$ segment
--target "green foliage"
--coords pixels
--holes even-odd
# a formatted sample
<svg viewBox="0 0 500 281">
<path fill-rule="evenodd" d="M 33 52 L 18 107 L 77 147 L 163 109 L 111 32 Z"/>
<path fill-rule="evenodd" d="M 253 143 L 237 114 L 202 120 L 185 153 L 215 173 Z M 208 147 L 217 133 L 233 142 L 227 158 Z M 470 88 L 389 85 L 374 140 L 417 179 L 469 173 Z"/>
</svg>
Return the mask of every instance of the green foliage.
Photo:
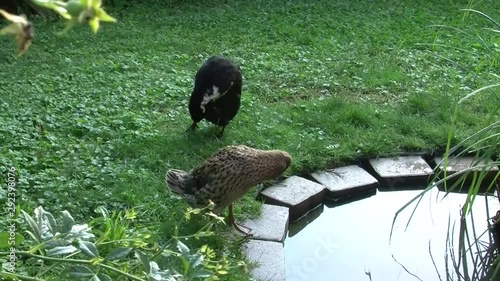
<svg viewBox="0 0 500 281">
<path fill-rule="evenodd" d="M 100 21 L 109 22 L 117 22 L 114 18 L 108 15 L 102 8 L 102 0 L 68 0 L 67 2 L 52 0 L 32 0 L 36 5 L 53 10 L 67 20 L 67 25 L 60 34 L 64 34 L 73 27 L 78 24 L 88 24 L 95 33 L 99 30 Z"/>
<path fill-rule="evenodd" d="M 28 238 L 16 248 L 15 255 L 23 261 L 18 261 L 13 271 L 6 262 L 0 274 L 3 278 L 17 278 L 21 280 L 28 275 L 36 278 L 28 280 L 44 280 L 46 276 L 75 280 L 118 280 L 123 277 L 132 280 L 200 280 L 220 280 L 222 276 L 235 273 L 246 265 L 242 262 L 232 262 L 225 256 L 218 256 L 208 244 L 204 244 L 195 252 L 180 240 L 200 240 L 215 234 L 211 230 L 216 223 L 224 221 L 206 209 L 191 209 L 186 213 L 198 217 L 210 217 L 215 218 L 194 234 L 180 237 L 176 235 L 162 246 L 156 243 L 157 235 L 148 229 L 132 228 L 130 222 L 136 219 L 133 213 L 114 213 L 110 215 L 103 207 L 99 210 L 103 216 L 92 221 L 93 229 L 87 224 L 76 224 L 70 213 L 65 210 L 57 220 L 51 213 L 38 206 L 32 216 L 21 210 L 24 219 L 20 224 L 26 224 Z M 179 261 L 177 268 L 166 262 L 167 258 L 173 258 Z M 3 257 L 8 256 L 10 252 L 0 252 Z M 36 260 L 44 262 L 37 264 Z"/>
<path fill-rule="evenodd" d="M 328 164 L 336 166 L 360 157 L 391 155 L 407 151 L 429 151 L 445 148 L 453 107 L 459 96 L 488 84 L 493 78 L 482 74 L 498 69 L 498 64 L 487 55 L 498 39 L 492 34 L 482 37 L 489 47 L 475 47 L 468 57 L 463 50 L 450 50 L 446 59 L 436 44 L 452 43 L 462 46 L 476 46 L 470 36 L 450 36 L 436 27 L 421 28 L 427 25 L 458 25 L 472 33 L 481 32 L 482 25 L 467 19 L 459 20 L 460 2 L 404 1 L 396 5 L 390 1 L 263 1 L 165 1 L 149 0 L 121 9 L 117 7 L 108 11 L 119 20 L 116 24 L 103 26 L 96 36 L 80 25 L 60 38 L 52 35 L 63 27 L 56 23 L 35 19 L 36 42 L 21 60 L 12 56 L 9 42 L 1 38 L 0 101 L 0 185 L 5 185 L 5 173 L 9 167 L 16 167 L 17 207 L 30 213 L 39 205 L 55 214 L 67 209 L 77 221 L 89 221 L 96 239 L 108 238 L 96 247 L 100 257 L 105 257 L 115 248 L 128 248 L 132 246 L 104 242 L 122 239 L 125 231 L 121 219 L 108 214 L 105 224 L 100 208 L 119 211 L 133 210 L 137 217 L 127 228 L 153 232 L 159 244 L 168 241 L 175 229 L 178 236 L 188 236 L 202 228 L 205 222 L 184 217 L 185 202 L 165 191 L 164 176 L 168 168 L 190 169 L 221 147 L 232 144 L 244 144 L 263 149 L 284 149 L 294 157 L 287 175 L 322 169 Z M 244 77 L 242 108 L 225 132 L 225 139 L 218 141 L 213 139 L 216 129 L 204 122 L 194 134 L 180 134 L 190 125 L 187 103 L 195 72 L 203 61 L 212 54 L 222 54 L 232 58 L 241 66 Z M 459 130 L 452 135 L 452 146 L 465 140 L 464 146 L 472 145 L 466 138 L 483 127 L 482 123 L 498 104 L 498 98 L 493 95 L 462 104 L 455 123 Z M 236 244 L 227 242 L 231 237 L 226 226 L 213 226 L 218 235 L 199 239 L 180 240 L 194 253 L 206 243 L 215 255 L 233 263 L 243 259 Z M 255 216 L 260 208 L 253 191 L 234 205 L 237 219 Z M 159 256 L 161 269 L 175 268 L 181 275 L 184 271 L 183 263 L 177 256 Z M 485 1 L 476 7 L 500 11 L 500 1 Z M 453 61 L 459 61 L 473 66 L 473 74 Z M 233 275 L 235 280 L 245 280 L 241 269 Z M 0 219 L 1 230 L 8 224 Z M 417 44 L 435 40 L 435 44 Z M 5 197 L 0 190 L 0 204 Z"/>
<path fill-rule="evenodd" d="M 500 222 L 498 213 L 495 217 L 488 213 L 488 204 L 485 211 L 492 218 L 492 224 L 488 230 L 476 229 L 474 225 L 474 215 L 471 207 L 481 194 L 491 194 L 500 192 L 500 171 L 494 172 L 494 176 L 486 176 L 491 173 L 492 166 L 500 166 L 500 105 L 498 101 L 500 96 L 500 77 L 497 72 L 497 68 L 500 57 L 500 50 L 498 46 L 500 30 L 500 24 L 487 15 L 477 10 L 465 9 L 465 16 L 479 16 L 488 20 L 494 26 L 486 28 L 487 34 L 473 34 L 458 28 L 446 26 L 438 26 L 458 35 L 478 39 L 467 47 L 458 49 L 453 43 L 441 44 L 432 44 L 438 48 L 442 48 L 444 53 L 441 57 L 458 64 L 479 76 L 490 75 L 493 79 L 486 79 L 489 83 L 474 90 L 459 98 L 454 106 L 454 111 L 451 119 L 445 154 L 442 163 L 437 163 L 435 170 L 435 177 L 426 190 L 406 204 L 395 215 L 395 221 L 401 211 L 416 202 L 414 208 L 418 208 L 423 194 L 436 186 L 442 186 L 447 193 L 464 190 L 468 193 L 466 199 L 460 210 L 461 218 L 458 228 L 449 225 L 449 232 L 446 244 L 446 280 L 453 280 L 455 275 L 464 280 L 497 280 L 500 275 L 500 257 L 497 246 L 500 241 L 500 233 L 495 225 Z M 461 117 L 461 111 L 468 106 L 481 104 L 480 108 L 488 114 L 476 122 L 480 125 L 478 129 L 470 133 L 463 140 L 456 142 L 453 137 L 465 128 L 458 124 Z M 462 171 L 451 174 L 447 172 L 450 161 L 469 154 L 474 155 L 474 161 L 470 167 Z M 487 50 L 478 67 L 470 63 L 469 59 L 474 56 L 477 49 Z M 464 63 L 455 60 L 449 54 L 457 50 L 466 54 Z M 425 101 L 414 100 L 414 109 L 425 107 Z M 495 34 L 496 40 L 485 40 L 489 33 Z M 485 100 L 491 102 L 491 107 L 480 102 Z M 458 241 L 453 240 L 454 233 L 458 233 Z M 483 67 L 487 64 L 495 67 Z M 439 169 L 443 164 L 443 172 Z"/>
</svg>

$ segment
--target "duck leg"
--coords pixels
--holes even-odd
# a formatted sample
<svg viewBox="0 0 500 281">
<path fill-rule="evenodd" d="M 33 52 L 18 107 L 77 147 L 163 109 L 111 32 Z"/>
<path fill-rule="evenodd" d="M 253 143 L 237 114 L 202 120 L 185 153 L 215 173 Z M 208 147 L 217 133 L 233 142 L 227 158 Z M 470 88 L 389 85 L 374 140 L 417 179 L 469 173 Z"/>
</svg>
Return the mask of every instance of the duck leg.
<svg viewBox="0 0 500 281">
<path fill-rule="evenodd" d="M 195 122 L 194 121 L 191 125 L 184 133 L 187 133 L 189 131 L 194 131 L 197 127 L 197 123 Z"/>
<path fill-rule="evenodd" d="M 232 205 L 231 203 L 228 207 L 229 214 L 228 215 L 228 221 L 230 225 L 234 227 L 234 229 L 243 234 L 246 236 L 252 236 L 252 234 L 248 233 L 252 230 L 249 228 L 245 227 L 241 225 L 241 227 L 247 228 L 249 231 L 247 232 L 243 231 L 238 224 L 236 224 L 234 217 Z"/>
<path fill-rule="evenodd" d="M 225 129 L 226 126 L 224 125 L 223 127 L 222 125 L 222 129 L 216 136 L 217 139 L 222 139 L 223 137 L 223 133 Z"/>
</svg>

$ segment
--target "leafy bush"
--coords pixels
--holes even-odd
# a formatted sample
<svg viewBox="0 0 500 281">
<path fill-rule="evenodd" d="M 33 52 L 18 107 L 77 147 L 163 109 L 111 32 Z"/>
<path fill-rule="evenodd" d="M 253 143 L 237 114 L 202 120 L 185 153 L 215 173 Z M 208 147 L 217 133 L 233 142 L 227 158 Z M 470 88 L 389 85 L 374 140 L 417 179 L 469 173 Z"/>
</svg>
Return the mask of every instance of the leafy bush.
<svg viewBox="0 0 500 281">
<path fill-rule="evenodd" d="M 35 209 L 32 216 L 21 209 L 22 219 L 15 220 L 16 224 L 26 229 L 26 240 L 19 235 L 15 247 L 9 242 L 8 237 L 17 230 L 15 225 L 9 232 L 0 233 L 0 248 L 10 248 L 8 252 L 0 252 L 1 257 L 10 257 L 10 260 L 0 259 L 2 266 L 0 277 L 8 279 L 23 280 L 44 280 L 52 278 L 79 280 L 170 280 L 219 280 L 237 269 L 246 268 L 245 262 L 234 262 L 223 255 L 219 257 L 206 243 L 196 250 L 191 249 L 183 242 L 193 239 L 200 240 L 215 235 L 212 231 L 215 224 L 223 223 L 223 219 L 204 209 L 188 209 L 185 214 L 187 220 L 194 218 L 207 221 L 195 234 L 180 237 L 175 228 L 173 238 L 160 245 L 156 242 L 158 238 L 156 233 L 146 228 L 134 228 L 133 223 L 137 214 L 132 211 L 109 214 L 103 207 L 98 210 L 103 216 L 93 220 L 88 224 L 76 224 L 70 213 L 64 210 L 58 219 L 40 206 Z M 177 260 L 178 268 L 168 268 L 165 264 L 172 259 Z"/>
</svg>

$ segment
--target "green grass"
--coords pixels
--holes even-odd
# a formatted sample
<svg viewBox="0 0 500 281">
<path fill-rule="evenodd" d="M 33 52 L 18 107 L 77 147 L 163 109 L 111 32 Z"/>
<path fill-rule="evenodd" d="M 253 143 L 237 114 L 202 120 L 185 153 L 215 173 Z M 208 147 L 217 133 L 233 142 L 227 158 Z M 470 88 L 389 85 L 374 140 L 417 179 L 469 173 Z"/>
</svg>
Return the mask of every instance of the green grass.
<svg viewBox="0 0 500 281">
<path fill-rule="evenodd" d="M 466 1 L 330 1 L 326 0 L 304 1 L 209 1 L 205 3 L 151 0 L 146 4 L 133 3 L 127 9 L 118 7 L 105 9 L 119 20 L 117 24 L 104 24 L 97 35 L 93 35 L 88 27 L 77 27 L 61 38 L 53 33 L 62 29 L 62 24 L 35 19 L 35 40 L 29 51 L 22 58 L 15 58 L 13 43 L 5 38 L 0 38 L 0 135 L 0 169 L 3 173 L 12 164 L 18 168 L 18 202 L 23 209 L 29 210 L 40 204 L 52 212 L 69 209 L 75 217 L 84 220 L 97 215 L 93 210 L 99 205 L 114 210 L 133 208 L 139 212 L 140 224 L 160 228 L 165 236 L 171 235 L 175 224 L 188 233 L 191 227 L 182 220 L 185 203 L 171 196 L 165 189 L 163 178 L 168 168 L 190 169 L 221 147 L 233 144 L 244 144 L 263 149 L 284 149 L 292 155 L 293 161 L 287 175 L 324 168 L 327 164 L 338 165 L 362 157 L 441 149 L 445 146 L 454 105 L 459 98 L 490 82 L 480 74 L 498 71 L 498 60 L 492 60 L 487 50 L 474 44 L 478 38 L 427 26 L 444 24 L 461 28 L 473 34 L 481 32 L 488 22 L 463 16 L 459 9 L 467 6 Z M 180 135 L 191 123 L 186 107 L 195 72 L 202 62 L 212 54 L 224 54 L 241 65 L 244 77 L 242 105 L 240 112 L 226 130 L 223 141 L 214 140 L 215 129 L 204 123 L 194 135 Z M 458 142 L 483 125 L 483 120 L 499 101 L 498 92 L 486 97 L 476 98 L 463 106 L 457 126 L 462 130 L 453 138 Z M 251 194 L 235 206 L 239 218 L 257 214 L 258 204 L 251 203 Z M 486 11 L 500 10 L 500 1 L 484 1 L 473 8 Z M 463 49 L 442 48 L 425 45 L 432 43 L 457 46 Z M 498 43 L 498 37 L 483 37 L 489 44 Z M 45 131 L 43 136 L 34 124 L 43 124 Z M 221 239 L 219 250 L 225 248 Z"/>
</svg>

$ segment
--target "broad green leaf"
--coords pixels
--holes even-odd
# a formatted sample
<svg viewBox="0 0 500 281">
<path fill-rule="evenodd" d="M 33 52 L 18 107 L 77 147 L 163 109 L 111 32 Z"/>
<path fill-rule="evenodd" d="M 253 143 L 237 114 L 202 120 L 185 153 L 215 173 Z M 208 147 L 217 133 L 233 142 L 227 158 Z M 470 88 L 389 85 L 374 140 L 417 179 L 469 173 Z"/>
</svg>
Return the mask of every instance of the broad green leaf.
<svg viewBox="0 0 500 281">
<path fill-rule="evenodd" d="M 187 275 L 190 270 L 190 265 L 189 261 L 184 257 L 182 256 L 180 257 L 183 265 L 183 270 L 184 268 L 183 273 L 185 275 Z"/>
<path fill-rule="evenodd" d="M 39 227 L 42 240 L 45 241 L 53 237 L 53 233 L 50 230 L 49 222 L 45 219 L 44 213 L 46 212 L 41 205 L 40 207 L 35 208 L 34 213 L 34 219 L 38 226 Z"/>
<path fill-rule="evenodd" d="M 112 250 L 106 255 L 105 259 L 108 260 L 113 260 L 120 259 L 125 257 L 131 252 L 132 248 L 128 248 L 120 247 L 121 248 L 116 248 Z"/>
<path fill-rule="evenodd" d="M 19 245 L 24 241 L 24 237 L 21 235 L 17 233 L 14 234 L 14 242 L 11 241 L 13 240 L 9 240 L 11 236 L 9 235 L 12 233 L 8 232 L 0 232 L 0 249 L 4 248 L 8 248 L 13 247 Z"/>
<path fill-rule="evenodd" d="M 79 278 L 90 277 L 95 275 L 88 267 L 79 265 L 74 265 L 76 266 L 70 266 L 67 271 L 70 276 L 72 277 Z"/>
<path fill-rule="evenodd" d="M 185 259 L 189 259 L 189 251 L 190 251 L 188 247 L 185 244 L 178 240 L 177 243 L 177 247 L 182 254 Z"/>
<path fill-rule="evenodd" d="M 50 212 L 44 211 L 43 212 L 43 217 L 47 224 L 51 233 L 54 234 L 57 232 L 57 223 L 53 216 Z"/>
<path fill-rule="evenodd" d="M 109 213 L 108 211 L 105 207 L 101 206 L 100 206 L 95 209 L 95 212 L 101 213 L 101 214 L 105 220 L 106 219 L 109 218 Z"/>
<path fill-rule="evenodd" d="M 87 239 L 92 238 L 96 236 L 94 234 L 90 232 L 90 229 L 88 225 L 86 224 L 76 224 L 75 226 L 74 224 L 70 232 L 70 234 L 74 237 L 79 238 L 85 240 L 89 240 Z"/>
<path fill-rule="evenodd" d="M 161 271 L 157 263 L 153 261 L 152 260 L 149 264 L 150 271 L 148 272 L 150 275 L 150 276 L 155 276 L 155 277 L 156 278 L 160 278 L 161 281 L 161 276 L 156 276 L 155 275 L 159 273 Z"/>
<path fill-rule="evenodd" d="M 65 211 L 62 212 L 63 222 L 63 224 L 61 228 L 61 233 L 65 234 L 70 232 L 73 227 L 74 223 L 74 220 L 69 212 L 65 210 Z"/>
<path fill-rule="evenodd" d="M 207 278 L 213 275 L 208 270 L 200 269 L 202 270 L 198 270 L 189 275 L 189 279 L 191 280 L 197 278 Z"/>
<path fill-rule="evenodd" d="M 198 253 L 190 257 L 189 261 L 191 268 L 195 268 L 200 265 L 203 261 L 203 255 L 202 255 Z"/>
<path fill-rule="evenodd" d="M 23 210 L 21 210 L 22 213 L 28 225 L 30 233 L 34 236 L 35 241 L 39 243 L 43 242 L 41 238 L 41 231 L 39 227 L 36 223 L 34 219 L 28 214 Z"/>
<path fill-rule="evenodd" d="M 101 273 L 100 273 L 95 277 L 98 277 L 98 280 L 105 281 L 112 281 L 111 277 L 108 275 Z"/>
<path fill-rule="evenodd" d="M 5 248 L 9 248 L 10 246 L 8 242 L 9 242 L 10 233 L 8 232 L 0 232 L 0 249 Z"/>
<path fill-rule="evenodd" d="M 45 243 L 45 246 L 47 249 L 62 246 L 66 246 L 70 244 L 70 241 L 69 241 L 62 239 L 51 239 Z"/>
<path fill-rule="evenodd" d="M 66 246 L 56 247 L 48 250 L 47 252 L 47 256 L 51 256 L 62 255 L 73 253 L 77 251 L 78 250 L 76 247 L 69 245 L 71 246 Z"/>
<path fill-rule="evenodd" d="M 87 256 L 94 258 L 99 256 L 98 251 L 94 244 L 90 242 L 86 241 L 79 241 L 78 244 L 78 248 Z"/>
<path fill-rule="evenodd" d="M 184 280 L 183 276 L 179 274 L 174 270 L 161 270 L 156 262 L 151 262 L 150 265 L 151 270 L 148 274 L 148 278 L 149 280 L 162 281 L 173 281 Z"/>
<path fill-rule="evenodd" d="M 6 279 L 0 279 L 1 280 L 19 280 L 15 274 L 3 271 L 0 272 L 0 277 L 4 277 Z"/>
<path fill-rule="evenodd" d="M 149 273 L 151 271 L 149 259 L 145 254 L 138 250 L 136 250 L 135 253 L 136 258 L 137 258 L 141 261 L 142 265 L 143 263 L 144 271 Z"/>
<path fill-rule="evenodd" d="M 37 239 L 35 234 L 28 230 L 26 230 L 26 232 L 33 240 L 38 241 L 38 239 Z"/>
</svg>

